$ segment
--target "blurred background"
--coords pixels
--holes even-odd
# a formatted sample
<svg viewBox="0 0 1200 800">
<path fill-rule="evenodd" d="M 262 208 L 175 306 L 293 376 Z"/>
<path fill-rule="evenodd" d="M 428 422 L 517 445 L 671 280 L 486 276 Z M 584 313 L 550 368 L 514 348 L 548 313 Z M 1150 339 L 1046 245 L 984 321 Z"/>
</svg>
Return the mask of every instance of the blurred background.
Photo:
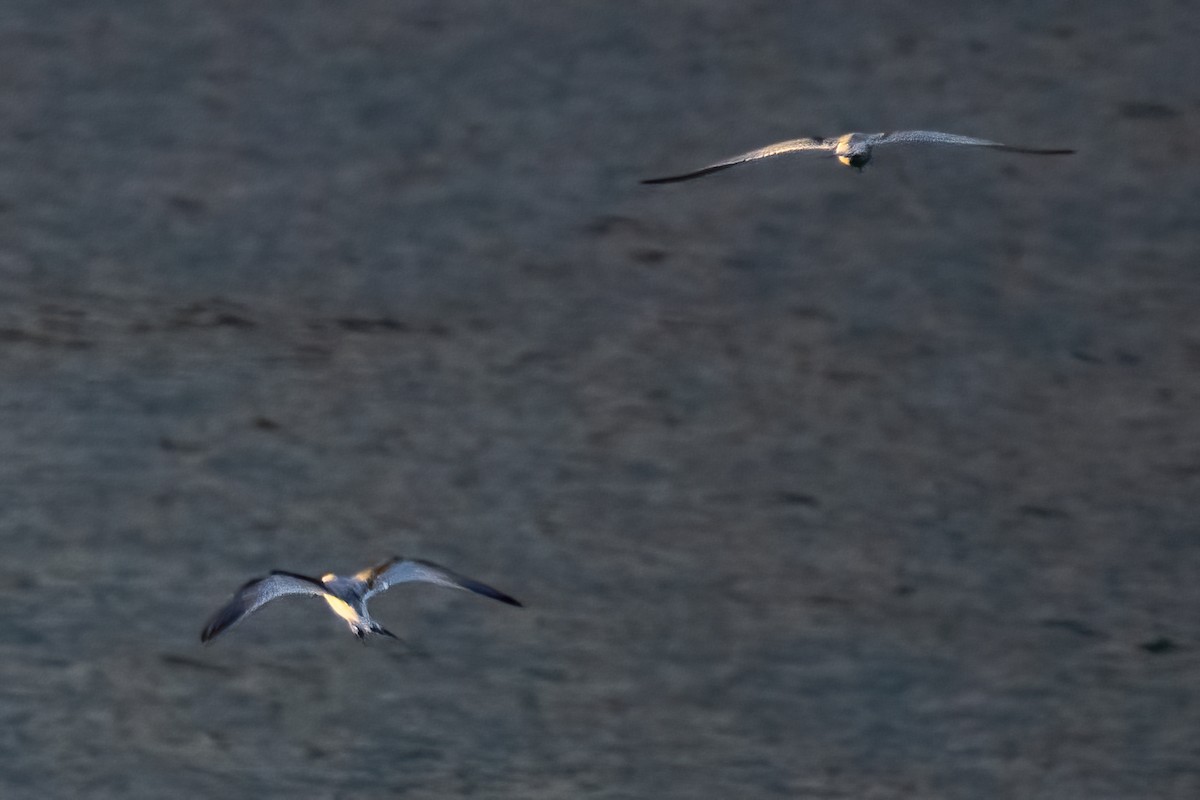
<svg viewBox="0 0 1200 800">
<path fill-rule="evenodd" d="M 0 787 L 3 797 L 808 798 L 1194 798 L 1200 796 L 1200 322 L 1199 15 L 1191 2 L 838 2 L 439 2 L 6 0 L 0 10 Z M 520 597 L 524 611 L 429 587 L 402 587 L 376 599 L 372 612 L 409 643 L 359 643 L 314 600 L 275 604 L 206 649 L 197 640 L 204 619 L 243 581 L 272 569 L 352 572 L 397 552 L 438 561 Z M 916 148 L 884 149 L 862 175 L 827 160 L 792 157 L 663 188 L 638 184 L 783 138 L 927 127 L 1031 146 L 1078 148 L 1069 159 Z"/>
</svg>

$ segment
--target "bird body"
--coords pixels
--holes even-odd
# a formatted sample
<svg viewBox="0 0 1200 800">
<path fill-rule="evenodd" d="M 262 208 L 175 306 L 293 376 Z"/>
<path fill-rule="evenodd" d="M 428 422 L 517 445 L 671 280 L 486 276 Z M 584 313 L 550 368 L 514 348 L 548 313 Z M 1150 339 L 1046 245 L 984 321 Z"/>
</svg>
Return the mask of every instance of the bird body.
<svg viewBox="0 0 1200 800">
<path fill-rule="evenodd" d="M 815 151 L 836 157 L 840 163 L 861 170 L 871 159 L 873 148 L 883 145 L 902 143 L 924 143 L 981 147 L 1019 153 L 1045 155 L 1063 155 L 1075 152 L 1068 149 L 1045 149 L 1014 146 L 990 140 L 935 131 L 918 131 L 873 133 L 853 132 L 830 138 L 809 137 L 779 142 L 726 159 L 687 173 L 641 181 L 646 184 L 668 183 L 689 180 L 745 163 L 794 152 Z"/>
<path fill-rule="evenodd" d="M 425 582 L 473 592 L 515 606 L 522 606 L 519 601 L 491 587 L 428 561 L 395 557 L 375 566 L 364 570 L 350 577 L 326 574 L 319 579 L 283 571 L 272 571 L 269 575 L 251 580 L 242 586 L 225 605 L 210 618 L 201 634 L 201 641 L 206 643 L 230 628 L 271 600 L 288 595 L 309 595 L 321 597 L 335 614 L 345 620 L 354 634 L 363 640 L 373 633 L 398 638 L 371 618 L 367 605 L 369 598 L 395 584 L 407 582 Z"/>
</svg>

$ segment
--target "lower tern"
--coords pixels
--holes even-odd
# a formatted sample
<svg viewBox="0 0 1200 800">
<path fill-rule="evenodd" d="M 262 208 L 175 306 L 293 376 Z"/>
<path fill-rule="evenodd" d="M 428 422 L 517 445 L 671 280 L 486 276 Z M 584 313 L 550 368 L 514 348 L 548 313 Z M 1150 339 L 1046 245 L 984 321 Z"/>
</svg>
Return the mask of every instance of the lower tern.
<svg viewBox="0 0 1200 800">
<path fill-rule="evenodd" d="M 328 604 L 332 611 L 347 622 L 352 632 L 362 641 L 373 633 L 399 639 L 373 620 L 367 610 L 367 599 L 397 584 L 408 582 L 425 582 L 473 592 L 513 606 L 523 606 L 516 599 L 491 587 L 428 561 L 395 557 L 375 566 L 364 570 L 351 577 L 342 577 L 329 573 L 319 579 L 283 571 L 272 571 L 269 575 L 249 581 L 238 590 L 229 601 L 210 618 L 200 635 L 201 641 L 206 643 L 230 628 L 271 600 L 288 595 L 317 595 Z"/>
<path fill-rule="evenodd" d="M 912 143 L 925 143 L 982 147 L 1010 152 L 1041 155 L 1063 155 L 1075 153 L 1070 149 L 1044 149 L 1015 146 L 989 140 L 935 131 L 897 131 L 880 133 L 866 133 L 854 132 L 831 138 L 811 137 L 779 142 L 714 163 L 694 171 L 677 175 L 643 180 L 643 184 L 660 184 L 689 180 L 745 163 L 801 151 L 818 151 L 837 158 L 842 164 L 861 170 L 871 161 L 873 147 L 889 144 Z"/>
</svg>

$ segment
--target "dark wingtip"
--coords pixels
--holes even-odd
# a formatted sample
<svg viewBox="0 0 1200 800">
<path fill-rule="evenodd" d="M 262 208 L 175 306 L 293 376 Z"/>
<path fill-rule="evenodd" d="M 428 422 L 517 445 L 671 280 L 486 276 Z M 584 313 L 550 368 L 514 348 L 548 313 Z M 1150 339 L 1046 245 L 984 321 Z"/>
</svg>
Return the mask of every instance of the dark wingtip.
<svg viewBox="0 0 1200 800">
<path fill-rule="evenodd" d="M 492 587 L 482 583 L 468 580 L 464 583 L 464 587 L 476 593 L 507 604 L 517 607 L 523 607 L 522 603 L 511 596 Z"/>
<path fill-rule="evenodd" d="M 480 592 L 484 595 L 501 602 L 517 607 L 523 607 L 522 603 L 511 596 L 490 587 L 486 587 L 488 591 Z"/>
<path fill-rule="evenodd" d="M 664 177 L 639 180 L 639 183 L 643 185 L 656 185 L 682 181 L 688 178 L 685 176 L 672 176 L 668 177 Z"/>
<path fill-rule="evenodd" d="M 1048 155 L 1064 155 L 1077 153 L 1074 149 L 1057 149 L 1035 148 L 1017 146 L 1001 144 L 989 145 L 990 148 L 1027 154 Z"/>
<path fill-rule="evenodd" d="M 206 624 L 200 635 L 200 642 L 206 645 L 227 629 L 237 620 L 237 615 L 229 612 L 228 607 L 220 611 L 209 620 Z"/>
<path fill-rule="evenodd" d="M 740 161 L 735 163 L 711 165 L 691 172 L 675 175 L 641 180 L 640 184 L 655 185 L 686 181 L 705 176 L 715 172 L 721 171 L 730 168 Z"/>
</svg>

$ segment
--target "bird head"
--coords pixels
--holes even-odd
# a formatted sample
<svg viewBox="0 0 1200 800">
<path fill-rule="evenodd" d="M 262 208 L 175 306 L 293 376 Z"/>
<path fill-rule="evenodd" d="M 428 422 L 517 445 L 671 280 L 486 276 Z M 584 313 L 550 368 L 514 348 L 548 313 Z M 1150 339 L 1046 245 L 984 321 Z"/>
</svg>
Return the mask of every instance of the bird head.
<svg viewBox="0 0 1200 800">
<path fill-rule="evenodd" d="M 870 150 L 866 151 L 851 153 L 836 156 L 842 164 L 855 168 L 861 172 L 871 158 Z"/>
</svg>

